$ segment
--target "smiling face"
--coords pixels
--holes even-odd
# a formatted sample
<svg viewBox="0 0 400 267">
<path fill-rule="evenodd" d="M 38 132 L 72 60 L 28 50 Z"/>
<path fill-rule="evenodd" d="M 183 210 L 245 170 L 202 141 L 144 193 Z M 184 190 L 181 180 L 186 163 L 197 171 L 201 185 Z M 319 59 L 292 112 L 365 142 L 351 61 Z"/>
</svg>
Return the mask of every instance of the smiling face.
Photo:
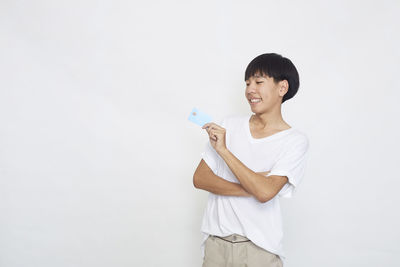
<svg viewBox="0 0 400 267">
<path fill-rule="evenodd" d="M 251 110 L 255 113 L 264 113 L 274 109 L 275 108 L 279 108 L 281 104 L 283 96 L 287 91 L 287 81 L 285 80 L 275 83 L 273 78 L 266 75 L 261 75 L 257 73 L 245 81 L 246 85 L 245 96 L 247 100 L 251 107 Z"/>
</svg>

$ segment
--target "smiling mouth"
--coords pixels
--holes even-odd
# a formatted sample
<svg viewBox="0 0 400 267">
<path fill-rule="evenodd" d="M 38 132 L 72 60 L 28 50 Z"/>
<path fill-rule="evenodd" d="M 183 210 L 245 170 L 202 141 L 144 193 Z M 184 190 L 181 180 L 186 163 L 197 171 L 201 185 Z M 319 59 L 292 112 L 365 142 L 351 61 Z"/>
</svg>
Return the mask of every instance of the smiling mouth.
<svg viewBox="0 0 400 267">
<path fill-rule="evenodd" d="M 253 98 L 248 100 L 250 104 L 256 104 L 261 102 L 261 98 Z"/>
</svg>

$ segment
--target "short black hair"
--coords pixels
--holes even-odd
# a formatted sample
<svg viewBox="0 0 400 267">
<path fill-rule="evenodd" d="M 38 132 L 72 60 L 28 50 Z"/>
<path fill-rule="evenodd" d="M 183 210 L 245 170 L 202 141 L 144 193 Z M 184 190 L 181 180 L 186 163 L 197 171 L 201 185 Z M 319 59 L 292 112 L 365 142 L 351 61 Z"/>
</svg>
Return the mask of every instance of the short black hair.
<svg viewBox="0 0 400 267">
<path fill-rule="evenodd" d="M 300 84 L 299 81 L 299 75 L 296 68 L 293 63 L 289 59 L 284 57 L 279 54 L 273 53 L 266 53 L 258 56 L 251 61 L 247 67 L 245 73 L 245 81 L 251 77 L 258 73 L 261 75 L 267 75 L 268 77 L 272 77 L 275 83 L 284 80 L 288 80 L 289 87 L 287 92 L 282 99 L 282 103 L 291 98 L 295 96 L 298 90 Z"/>
</svg>

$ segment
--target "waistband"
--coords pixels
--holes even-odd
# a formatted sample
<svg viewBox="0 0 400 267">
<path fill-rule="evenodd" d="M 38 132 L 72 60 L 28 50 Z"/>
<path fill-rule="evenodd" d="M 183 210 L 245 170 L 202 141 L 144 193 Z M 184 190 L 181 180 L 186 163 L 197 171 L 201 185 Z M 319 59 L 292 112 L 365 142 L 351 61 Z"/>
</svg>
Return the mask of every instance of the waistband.
<svg viewBox="0 0 400 267">
<path fill-rule="evenodd" d="M 218 236 L 214 235 L 210 235 L 210 236 L 221 239 L 225 241 L 227 241 L 233 243 L 249 242 L 250 241 L 247 237 L 237 234 L 231 234 L 231 235 L 223 237 Z"/>
</svg>

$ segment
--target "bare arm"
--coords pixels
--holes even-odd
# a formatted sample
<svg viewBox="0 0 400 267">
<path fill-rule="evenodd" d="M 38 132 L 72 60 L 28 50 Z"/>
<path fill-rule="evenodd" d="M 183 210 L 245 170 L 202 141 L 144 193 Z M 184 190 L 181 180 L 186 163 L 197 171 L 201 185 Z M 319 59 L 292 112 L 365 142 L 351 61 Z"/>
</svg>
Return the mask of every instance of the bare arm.
<svg viewBox="0 0 400 267">
<path fill-rule="evenodd" d="M 244 189 L 249 192 L 256 197 L 256 199 L 263 203 L 267 202 L 275 196 L 288 181 L 287 176 L 279 176 L 275 175 L 269 176 L 269 179 L 267 179 L 262 175 L 253 171 L 247 167 L 226 148 L 218 152 L 219 154 L 227 164 L 228 166 L 243 186 Z"/>
<path fill-rule="evenodd" d="M 210 138 L 210 142 L 214 149 L 225 162 L 240 183 L 244 190 L 252 195 L 260 202 L 265 203 L 274 197 L 288 181 L 288 177 L 286 176 L 271 175 L 267 180 L 264 175 L 253 171 L 242 163 L 227 147 L 225 142 L 226 136 L 226 129 L 212 122 L 203 125 L 202 128 L 207 130 L 207 132 Z"/>
<path fill-rule="evenodd" d="M 231 196 L 244 196 L 248 197 L 253 196 L 245 190 L 240 184 L 228 181 L 214 174 L 214 173 L 205 162 L 202 158 L 193 176 L 193 183 L 196 188 L 205 190 L 215 194 Z"/>
</svg>

